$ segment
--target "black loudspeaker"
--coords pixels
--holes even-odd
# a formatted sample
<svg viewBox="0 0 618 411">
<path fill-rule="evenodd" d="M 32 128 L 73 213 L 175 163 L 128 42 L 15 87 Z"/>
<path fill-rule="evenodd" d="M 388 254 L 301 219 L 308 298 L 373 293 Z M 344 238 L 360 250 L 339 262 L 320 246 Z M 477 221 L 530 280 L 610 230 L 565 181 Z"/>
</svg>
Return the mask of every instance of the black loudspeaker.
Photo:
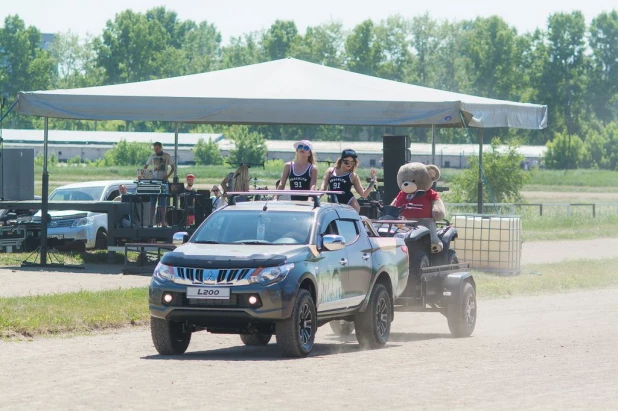
<svg viewBox="0 0 618 411">
<path fill-rule="evenodd" d="M 383 136 L 383 153 L 384 175 L 384 194 L 383 203 L 386 205 L 391 203 L 393 199 L 397 196 L 399 189 L 397 182 L 397 174 L 401 166 L 408 162 L 410 158 L 409 143 L 409 136 Z"/>
<path fill-rule="evenodd" d="M 199 226 L 212 212 L 212 201 L 210 198 L 210 190 L 197 190 L 197 193 L 195 197 L 195 227 Z"/>
</svg>

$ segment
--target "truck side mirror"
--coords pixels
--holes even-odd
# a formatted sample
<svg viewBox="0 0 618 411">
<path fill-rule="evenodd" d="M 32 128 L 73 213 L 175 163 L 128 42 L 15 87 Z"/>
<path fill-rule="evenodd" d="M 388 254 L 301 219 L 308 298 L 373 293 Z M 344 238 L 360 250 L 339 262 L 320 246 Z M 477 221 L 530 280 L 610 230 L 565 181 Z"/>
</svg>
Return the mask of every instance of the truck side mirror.
<svg viewBox="0 0 618 411">
<path fill-rule="evenodd" d="M 345 240 L 343 236 L 339 235 L 324 235 L 322 241 L 323 246 L 326 250 L 331 251 L 342 250 L 345 246 Z"/>
<path fill-rule="evenodd" d="M 177 232 L 173 234 L 173 237 L 172 242 L 174 246 L 179 246 L 187 242 L 189 238 L 189 234 L 186 232 Z"/>
</svg>

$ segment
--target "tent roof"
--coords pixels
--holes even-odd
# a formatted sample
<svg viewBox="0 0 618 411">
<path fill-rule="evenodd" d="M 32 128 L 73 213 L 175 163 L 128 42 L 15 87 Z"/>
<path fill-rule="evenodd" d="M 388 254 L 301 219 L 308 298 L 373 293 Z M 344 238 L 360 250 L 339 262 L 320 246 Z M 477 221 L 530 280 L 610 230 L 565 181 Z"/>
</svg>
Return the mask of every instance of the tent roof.
<svg viewBox="0 0 618 411">
<path fill-rule="evenodd" d="M 23 114 L 59 118 L 98 120 L 142 120 L 202 123 L 239 124 L 301 124 L 407 126 L 461 126 L 461 113 L 471 127 L 503 127 L 541 129 L 547 126 L 547 106 L 512 102 L 455 93 L 387 80 L 289 58 L 259 64 L 193 75 L 141 82 L 76 89 L 22 92 L 18 94 L 17 111 Z"/>
</svg>

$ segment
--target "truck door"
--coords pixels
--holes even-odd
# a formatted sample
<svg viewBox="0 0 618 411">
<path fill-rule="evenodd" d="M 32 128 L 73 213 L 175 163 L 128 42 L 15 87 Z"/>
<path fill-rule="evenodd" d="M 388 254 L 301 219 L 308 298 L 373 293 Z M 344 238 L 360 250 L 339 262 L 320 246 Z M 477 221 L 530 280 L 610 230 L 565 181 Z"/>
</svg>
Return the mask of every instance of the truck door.
<svg viewBox="0 0 618 411">
<path fill-rule="evenodd" d="M 346 249 L 348 257 L 348 268 L 344 283 L 344 296 L 346 301 L 347 307 L 353 307 L 358 305 L 364 300 L 370 285 L 372 272 L 371 259 L 371 254 L 372 250 L 364 232 L 361 232 L 360 221 L 356 219 L 341 218 L 336 221 L 337 225 L 338 233 L 344 237 L 346 244 Z"/>
<path fill-rule="evenodd" d="M 336 222 L 337 215 L 334 211 L 325 215 L 320 224 L 320 231 L 318 234 L 318 242 L 319 252 L 316 277 L 317 277 L 318 293 L 317 310 L 320 312 L 345 308 L 347 305 L 344 294 L 344 282 L 346 281 L 348 273 L 348 256 L 346 248 L 334 251 L 325 250 L 322 246 L 321 238 L 325 235 L 334 234 L 338 234 Z"/>
</svg>

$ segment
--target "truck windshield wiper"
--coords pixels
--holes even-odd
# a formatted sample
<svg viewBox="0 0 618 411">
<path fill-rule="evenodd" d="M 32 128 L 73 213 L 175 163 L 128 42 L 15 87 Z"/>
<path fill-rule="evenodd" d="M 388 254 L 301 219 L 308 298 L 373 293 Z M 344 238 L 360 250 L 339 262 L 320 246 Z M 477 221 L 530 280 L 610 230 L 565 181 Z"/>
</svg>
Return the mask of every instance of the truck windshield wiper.
<svg viewBox="0 0 618 411">
<path fill-rule="evenodd" d="M 216 241 L 212 240 L 204 240 L 202 241 L 194 241 L 194 243 L 203 244 L 220 244 Z"/>
</svg>

